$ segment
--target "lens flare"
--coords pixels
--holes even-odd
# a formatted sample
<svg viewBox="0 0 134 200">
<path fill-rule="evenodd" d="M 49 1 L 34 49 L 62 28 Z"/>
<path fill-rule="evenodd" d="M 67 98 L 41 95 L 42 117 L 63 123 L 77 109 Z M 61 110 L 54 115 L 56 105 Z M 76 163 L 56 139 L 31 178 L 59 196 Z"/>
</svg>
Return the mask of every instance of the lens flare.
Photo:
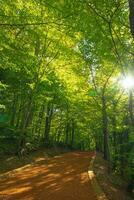
<svg viewBox="0 0 134 200">
<path fill-rule="evenodd" d="M 127 90 L 134 88 L 134 78 L 131 76 L 127 76 L 121 81 L 122 87 L 125 89 L 129 89 Z"/>
</svg>

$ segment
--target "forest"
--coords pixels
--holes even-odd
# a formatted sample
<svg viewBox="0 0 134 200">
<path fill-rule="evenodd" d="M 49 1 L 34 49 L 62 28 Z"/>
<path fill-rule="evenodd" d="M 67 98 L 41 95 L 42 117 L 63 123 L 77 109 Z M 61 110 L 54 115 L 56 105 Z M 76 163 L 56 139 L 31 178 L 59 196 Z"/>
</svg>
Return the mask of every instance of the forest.
<svg viewBox="0 0 134 200">
<path fill-rule="evenodd" d="M 133 182 L 134 180 L 134 99 L 133 95 L 134 91 L 134 0 L 69 0 L 30 0 L 26 1 L 22 0 L 0 0 L 0 155 L 19 155 L 23 154 L 27 151 L 37 150 L 41 147 L 59 147 L 72 150 L 91 151 L 96 151 L 102 153 L 105 160 L 109 161 L 109 170 L 120 174 L 123 178 Z"/>
</svg>

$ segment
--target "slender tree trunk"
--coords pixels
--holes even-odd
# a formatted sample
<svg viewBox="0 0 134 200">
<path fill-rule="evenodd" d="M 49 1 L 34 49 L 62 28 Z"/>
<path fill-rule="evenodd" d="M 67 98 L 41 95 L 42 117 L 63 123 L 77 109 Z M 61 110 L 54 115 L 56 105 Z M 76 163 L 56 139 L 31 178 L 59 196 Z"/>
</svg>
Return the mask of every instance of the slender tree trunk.
<svg viewBox="0 0 134 200">
<path fill-rule="evenodd" d="M 68 146 L 69 142 L 69 127 L 70 125 L 68 121 L 66 125 L 65 138 L 65 145 Z"/>
<path fill-rule="evenodd" d="M 37 121 L 36 120 L 36 124 L 35 128 L 34 133 L 38 133 L 39 136 L 40 134 L 42 121 L 44 114 L 45 108 L 45 104 L 43 104 L 40 109 Z"/>
<path fill-rule="evenodd" d="M 44 133 L 45 145 L 48 145 L 49 143 L 49 135 L 51 126 L 51 122 L 53 113 L 53 104 L 52 103 L 48 103 L 47 108 L 46 116 L 45 123 L 45 132 Z"/>
<path fill-rule="evenodd" d="M 24 147 L 25 147 L 26 139 L 26 129 L 29 124 L 32 117 L 32 96 L 31 96 L 27 105 L 27 107 L 26 105 L 23 114 L 22 112 L 22 117 L 20 127 L 21 132 L 19 144 L 18 151 L 19 154 Z"/>
<path fill-rule="evenodd" d="M 95 142 L 95 148 L 97 152 L 100 152 L 99 143 L 97 139 Z"/>
<path fill-rule="evenodd" d="M 26 128 L 32 123 L 34 110 L 31 108 L 29 112 L 29 114 L 26 122 L 25 127 Z"/>
<path fill-rule="evenodd" d="M 101 135 L 96 135 L 95 142 L 95 147 L 97 152 L 103 153 L 104 151 L 104 147 L 103 149 L 104 146 L 102 142 L 103 138 L 103 136 Z"/>
<path fill-rule="evenodd" d="M 71 146 L 73 149 L 74 141 L 74 137 L 75 131 L 74 122 L 72 122 L 72 127 L 71 140 Z"/>
<path fill-rule="evenodd" d="M 132 89 L 129 93 L 129 109 L 131 122 L 132 126 L 134 126 L 134 120 L 133 107 L 133 96 Z"/>
<path fill-rule="evenodd" d="M 134 0 L 128 0 L 129 4 L 129 9 L 130 13 L 129 14 L 130 28 L 131 33 L 133 38 L 134 38 Z"/>
<path fill-rule="evenodd" d="M 62 133 L 60 129 L 59 128 L 58 133 L 56 138 L 56 142 L 59 143 L 60 142 L 60 138 Z"/>
<path fill-rule="evenodd" d="M 17 95 L 16 97 L 15 93 L 14 91 L 14 95 L 12 109 L 12 115 L 10 124 L 13 126 L 14 126 L 15 122 L 16 112 L 17 108 L 16 103 L 17 105 Z"/>
<path fill-rule="evenodd" d="M 113 134 L 112 133 L 113 137 L 112 135 L 113 139 L 114 153 L 114 157 L 113 164 L 112 168 L 115 169 L 116 167 L 118 158 L 117 157 L 118 150 L 117 149 L 117 136 L 116 123 L 117 123 L 116 120 L 116 105 L 113 101 L 113 115 L 112 120 Z"/>
<path fill-rule="evenodd" d="M 124 133 L 123 131 L 120 135 L 120 142 L 119 140 L 120 148 L 120 153 L 119 151 L 120 155 L 119 159 L 120 157 L 119 161 L 120 159 L 120 172 L 122 177 L 124 177 L 124 172 L 125 166 L 126 162 L 125 164 L 125 158 L 124 160 L 125 156 L 124 142 Z"/>
<path fill-rule="evenodd" d="M 15 127 L 18 128 L 19 126 L 21 113 L 21 108 L 19 106 L 19 110 L 17 114 L 17 118 Z"/>
<path fill-rule="evenodd" d="M 109 147 L 108 142 L 109 144 L 108 136 L 109 138 L 108 133 L 108 121 L 107 116 L 106 103 L 106 99 L 103 93 L 102 98 L 102 124 L 103 130 L 104 144 L 104 159 L 109 161 L 110 158 L 109 155 L 110 157 L 109 152 Z"/>
<path fill-rule="evenodd" d="M 35 91 L 33 91 L 31 95 L 29 97 L 28 102 L 24 109 L 24 114 L 22 120 L 21 126 L 22 130 L 22 134 L 23 132 L 23 130 L 24 132 L 29 125 L 32 120 L 33 116 L 34 102 L 34 97 Z"/>
<path fill-rule="evenodd" d="M 24 129 L 28 127 L 30 120 L 30 119 L 32 115 L 33 101 L 33 97 L 30 97 L 29 102 L 27 109 L 26 118 L 25 117 Z"/>
</svg>

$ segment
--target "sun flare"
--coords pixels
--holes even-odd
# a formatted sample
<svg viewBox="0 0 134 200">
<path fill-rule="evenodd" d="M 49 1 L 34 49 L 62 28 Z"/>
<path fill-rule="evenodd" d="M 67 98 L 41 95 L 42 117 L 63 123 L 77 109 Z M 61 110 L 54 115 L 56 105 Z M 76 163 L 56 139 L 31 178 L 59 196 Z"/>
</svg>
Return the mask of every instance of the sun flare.
<svg viewBox="0 0 134 200">
<path fill-rule="evenodd" d="M 134 88 L 134 77 L 130 76 L 126 76 L 122 81 L 121 83 L 124 89 L 130 89 Z"/>
</svg>

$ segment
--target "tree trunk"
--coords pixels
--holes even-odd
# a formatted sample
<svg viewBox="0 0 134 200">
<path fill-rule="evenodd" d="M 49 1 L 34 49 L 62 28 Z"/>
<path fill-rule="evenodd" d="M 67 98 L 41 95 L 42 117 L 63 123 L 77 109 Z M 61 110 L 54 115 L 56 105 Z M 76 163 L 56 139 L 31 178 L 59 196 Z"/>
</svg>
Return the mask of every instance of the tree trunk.
<svg viewBox="0 0 134 200">
<path fill-rule="evenodd" d="M 108 141 L 109 143 L 108 138 L 108 122 L 107 118 L 106 103 L 106 99 L 103 93 L 102 98 L 102 124 L 103 130 L 104 144 L 104 159 L 109 161 L 110 158 L 108 157 L 110 156 L 109 153 L 109 148 Z"/>
<path fill-rule="evenodd" d="M 45 132 L 44 133 L 45 145 L 48 145 L 49 143 L 49 135 L 51 126 L 51 122 L 53 113 L 53 106 L 50 102 L 49 104 L 48 102 L 46 115 L 45 124 Z"/>
<path fill-rule="evenodd" d="M 129 4 L 129 9 L 130 13 L 129 14 L 130 28 L 131 33 L 133 38 L 134 38 L 134 0 L 128 0 Z"/>
<path fill-rule="evenodd" d="M 134 120 L 133 107 L 133 98 L 132 89 L 129 93 L 129 109 L 131 122 L 132 126 L 134 126 Z"/>
<path fill-rule="evenodd" d="M 19 126 L 21 113 L 21 107 L 19 105 L 19 109 L 17 115 L 16 123 L 15 127 L 18 128 Z"/>
<path fill-rule="evenodd" d="M 62 133 L 60 129 L 59 128 L 58 133 L 56 137 L 56 141 L 59 145 L 61 135 Z"/>
<path fill-rule="evenodd" d="M 68 146 L 69 142 L 69 122 L 67 122 L 66 127 L 65 135 L 66 133 L 65 138 L 65 145 Z"/>
<path fill-rule="evenodd" d="M 10 121 L 11 126 L 14 126 L 15 122 L 16 114 L 17 106 L 16 108 L 17 100 L 17 96 L 16 96 L 14 91 L 14 95 L 12 108 L 12 112 L 11 123 Z"/>
<path fill-rule="evenodd" d="M 72 122 L 72 127 L 71 140 L 71 146 L 73 149 L 74 141 L 74 137 L 75 131 L 74 122 Z"/>
<path fill-rule="evenodd" d="M 117 122 L 116 117 L 116 104 L 117 103 L 113 102 L 113 109 L 112 124 L 112 130 L 113 128 L 112 135 L 112 144 L 114 147 L 114 157 L 112 165 L 113 165 L 112 167 L 113 171 L 116 167 L 117 165 L 117 159 L 118 161 L 117 155 L 118 151 L 117 146 L 118 148 L 117 139 L 117 133 L 116 126 Z"/>
<path fill-rule="evenodd" d="M 44 114 L 45 109 L 45 105 L 43 104 L 40 109 L 37 121 L 36 120 L 36 124 L 35 128 L 34 133 L 38 133 L 39 137 L 40 135 L 41 127 L 42 121 Z"/>
</svg>

